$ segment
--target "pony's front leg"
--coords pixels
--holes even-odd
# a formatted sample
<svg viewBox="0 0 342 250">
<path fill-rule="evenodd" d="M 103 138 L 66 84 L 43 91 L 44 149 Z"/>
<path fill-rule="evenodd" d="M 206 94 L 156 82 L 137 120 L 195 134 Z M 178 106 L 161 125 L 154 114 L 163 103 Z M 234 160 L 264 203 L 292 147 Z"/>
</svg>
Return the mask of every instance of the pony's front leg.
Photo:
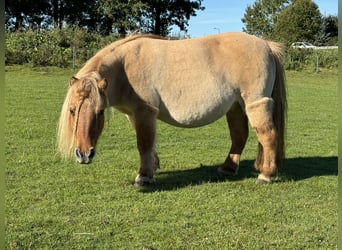
<svg viewBox="0 0 342 250">
<path fill-rule="evenodd" d="M 159 158 L 157 152 L 156 146 L 156 142 L 154 142 L 152 154 L 154 165 L 154 171 L 156 171 L 159 167 L 160 169 L 160 163 Z M 135 130 L 136 130 L 136 122 L 134 116 L 130 115 L 126 115 L 127 118 Z"/>
<path fill-rule="evenodd" d="M 135 186 L 141 186 L 146 185 L 154 182 L 154 174 L 156 170 L 159 166 L 159 159 L 155 151 L 156 124 L 156 119 L 158 112 L 158 110 L 150 106 L 144 106 L 137 109 L 134 115 L 134 120 L 137 140 L 137 144 L 139 152 L 140 158 L 140 166 L 139 173 L 135 179 Z"/>
</svg>

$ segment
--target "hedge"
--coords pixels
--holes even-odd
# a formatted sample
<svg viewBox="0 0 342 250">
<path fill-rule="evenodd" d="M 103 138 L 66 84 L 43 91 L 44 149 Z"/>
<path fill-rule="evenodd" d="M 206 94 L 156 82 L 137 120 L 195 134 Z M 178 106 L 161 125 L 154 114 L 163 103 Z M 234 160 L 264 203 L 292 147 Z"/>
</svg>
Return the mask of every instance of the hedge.
<svg viewBox="0 0 342 250">
<path fill-rule="evenodd" d="M 28 64 L 32 66 L 44 66 L 73 67 L 78 68 L 101 48 L 119 38 L 113 35 L 104 37 L 95 33 L 90 33 L 84 30 L 77 28 L 67 28 L 62 30 L 54 29 L 42 32 L 37 32 L 31 31 L 10 33 L 6 33 L 5 60 L 6 65 L 21 64 Z M 317 71 L 317 67 L 331 69 L 338 67 L 338 53 L 337 49 L 331 50 L 308 50 L 289 48 L 286 53 L 285 62 L 285 68 L 289 70 L 301 70 L 309 68 Z"/>
<path fill-rule="evenodd" d="M 90 33 L 84 30 L 76 28 L 70 28 L 66 29 L 54 29 L 40 33 L 32 31 L 10 33 L 6 33 L 5 60 L 6 65 L 17 64 L 29 64 L 32 66 L 40 66 L 77 67 L 81 65 L 101 48 L 110 43 L 118 39 L 118 38 L 113 35 L 104 37 L 94 33 Z"/>
<path fill-rule="evenodd" d="M 285 68 L 288 70 L 295 70 L 312 69 L 317 71 L 321 68 L 332 69 L 338 69 L 338 49 L 318 50 L 308 49 L 288 48 L 286 52 L 285 61 Z"/>
</svg>

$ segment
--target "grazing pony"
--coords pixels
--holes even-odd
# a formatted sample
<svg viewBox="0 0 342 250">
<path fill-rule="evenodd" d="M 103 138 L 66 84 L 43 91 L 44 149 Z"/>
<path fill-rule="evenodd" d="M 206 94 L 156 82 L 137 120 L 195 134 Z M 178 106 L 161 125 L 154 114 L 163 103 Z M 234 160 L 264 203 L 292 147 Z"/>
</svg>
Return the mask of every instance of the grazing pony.
<svg viewBox="0 0 342 250">
<path fill-rule="evenodd" d="M 154 174 L 159 165 L 159 160 L 155 149 L 156 119 L 178 127 L 190 128 L 208 125 L 226 114 L 232 143 L 231 148 L 225 161 L 218 169 L 219 173 L 227 175 L 237 174 L 240 158 L 248 136 L 248 120 L 256 133 L 259 142 L 258 153 L 254 168 L 260 171 L 256 183 L 271 183 L 271 177 L 277 175 L 277 170 L 281 167 L 284 156 L 284 135 L 286 115 L 286 91 L 282 61 L 282 45 L 243 33 L 225 33 L 198 38 L 173 41 L 151 35 L 142 35 L 132 36 L 115 42 L 102 49 L 90 59 L 78 73 L 70 79 L 68 91 L 61 112 L 58 129 L 58 148 L 64 157 L 73 153 L 79 163 L 90 163 L 94 157 L 96 144 L 104 126 L 104 110 L 109 107 L 113 107 L 126 114 L 136 131 L 137 145 L 140 157 L 139 173 L 135 179 L 136 186 L 154 182 Z"/>
</svg>

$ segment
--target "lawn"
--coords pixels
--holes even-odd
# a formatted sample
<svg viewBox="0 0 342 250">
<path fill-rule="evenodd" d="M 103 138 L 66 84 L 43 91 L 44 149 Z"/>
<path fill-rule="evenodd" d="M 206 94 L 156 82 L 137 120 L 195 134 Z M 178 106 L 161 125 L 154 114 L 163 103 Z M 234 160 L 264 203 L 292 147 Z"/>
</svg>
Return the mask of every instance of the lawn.
<svg viewBox="0 0 342 250">
<path fill-rule="evenodd" d="M 158 149 L 161 165 L 155 184 L 145 188 L 134 187 L 133 183 L 139 164 L 134 132 L 124 116 L 116 111 L 112 111 L 98 145 L 98 153 L 91 165 L 78 165 L 74 159 L 62 161 L 55 150 L 56 125 L 72 71 L 53 68 L 30 69 L 21 67 L 6 67 L 5 103 L 6 107 L 5 155 L 7 164 L 6 171 L 6 249 L 194 249 L 337 249 L 337 110 L 337 73 L 324 71 L 318 74 L 305 72 L 287 72 L 288 94 L 287 157 L 284 169 L 272 185 L 255 185 L 257 173 L 252 167 L 257 145 L 255 134 L 251 131 L 243 156 L 238 177 L 224 179 L 216 175 L 216 168 L 225 159 L 230 143 L 226 122 L 224 118 L 208 126 L 196 129 L 180 129 L 158 122 Z"/>
</svg>

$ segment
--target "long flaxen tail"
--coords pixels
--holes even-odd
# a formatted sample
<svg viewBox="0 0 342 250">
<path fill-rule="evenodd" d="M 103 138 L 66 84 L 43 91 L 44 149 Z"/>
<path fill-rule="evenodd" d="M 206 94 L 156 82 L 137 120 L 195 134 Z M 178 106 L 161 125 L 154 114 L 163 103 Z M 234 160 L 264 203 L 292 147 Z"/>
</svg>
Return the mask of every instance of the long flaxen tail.
<svg viewBox="0 0 342 250">
<path fill-rule="evenodd" d="M 274 125 L 277 132 L 277 138 L 276 161 L 276 165 L 279 170 L 283 165 L 285 157 L 285 133 L 286 127 L 287 107 L 286 88 L 285 73 L 282 61 L 283 61 L 284 49 L 283 44 L 267 41 L 268 44 L 271 49 L 275 61 L 276 67 L 276 76 L 272 94 L 272 99 L 274 100 L 273 119 Z M 258 153 L 256 161 L 256 165 L 259 165 L 263 160 L 263 148 L 259 142 Z"/>
</svg>

